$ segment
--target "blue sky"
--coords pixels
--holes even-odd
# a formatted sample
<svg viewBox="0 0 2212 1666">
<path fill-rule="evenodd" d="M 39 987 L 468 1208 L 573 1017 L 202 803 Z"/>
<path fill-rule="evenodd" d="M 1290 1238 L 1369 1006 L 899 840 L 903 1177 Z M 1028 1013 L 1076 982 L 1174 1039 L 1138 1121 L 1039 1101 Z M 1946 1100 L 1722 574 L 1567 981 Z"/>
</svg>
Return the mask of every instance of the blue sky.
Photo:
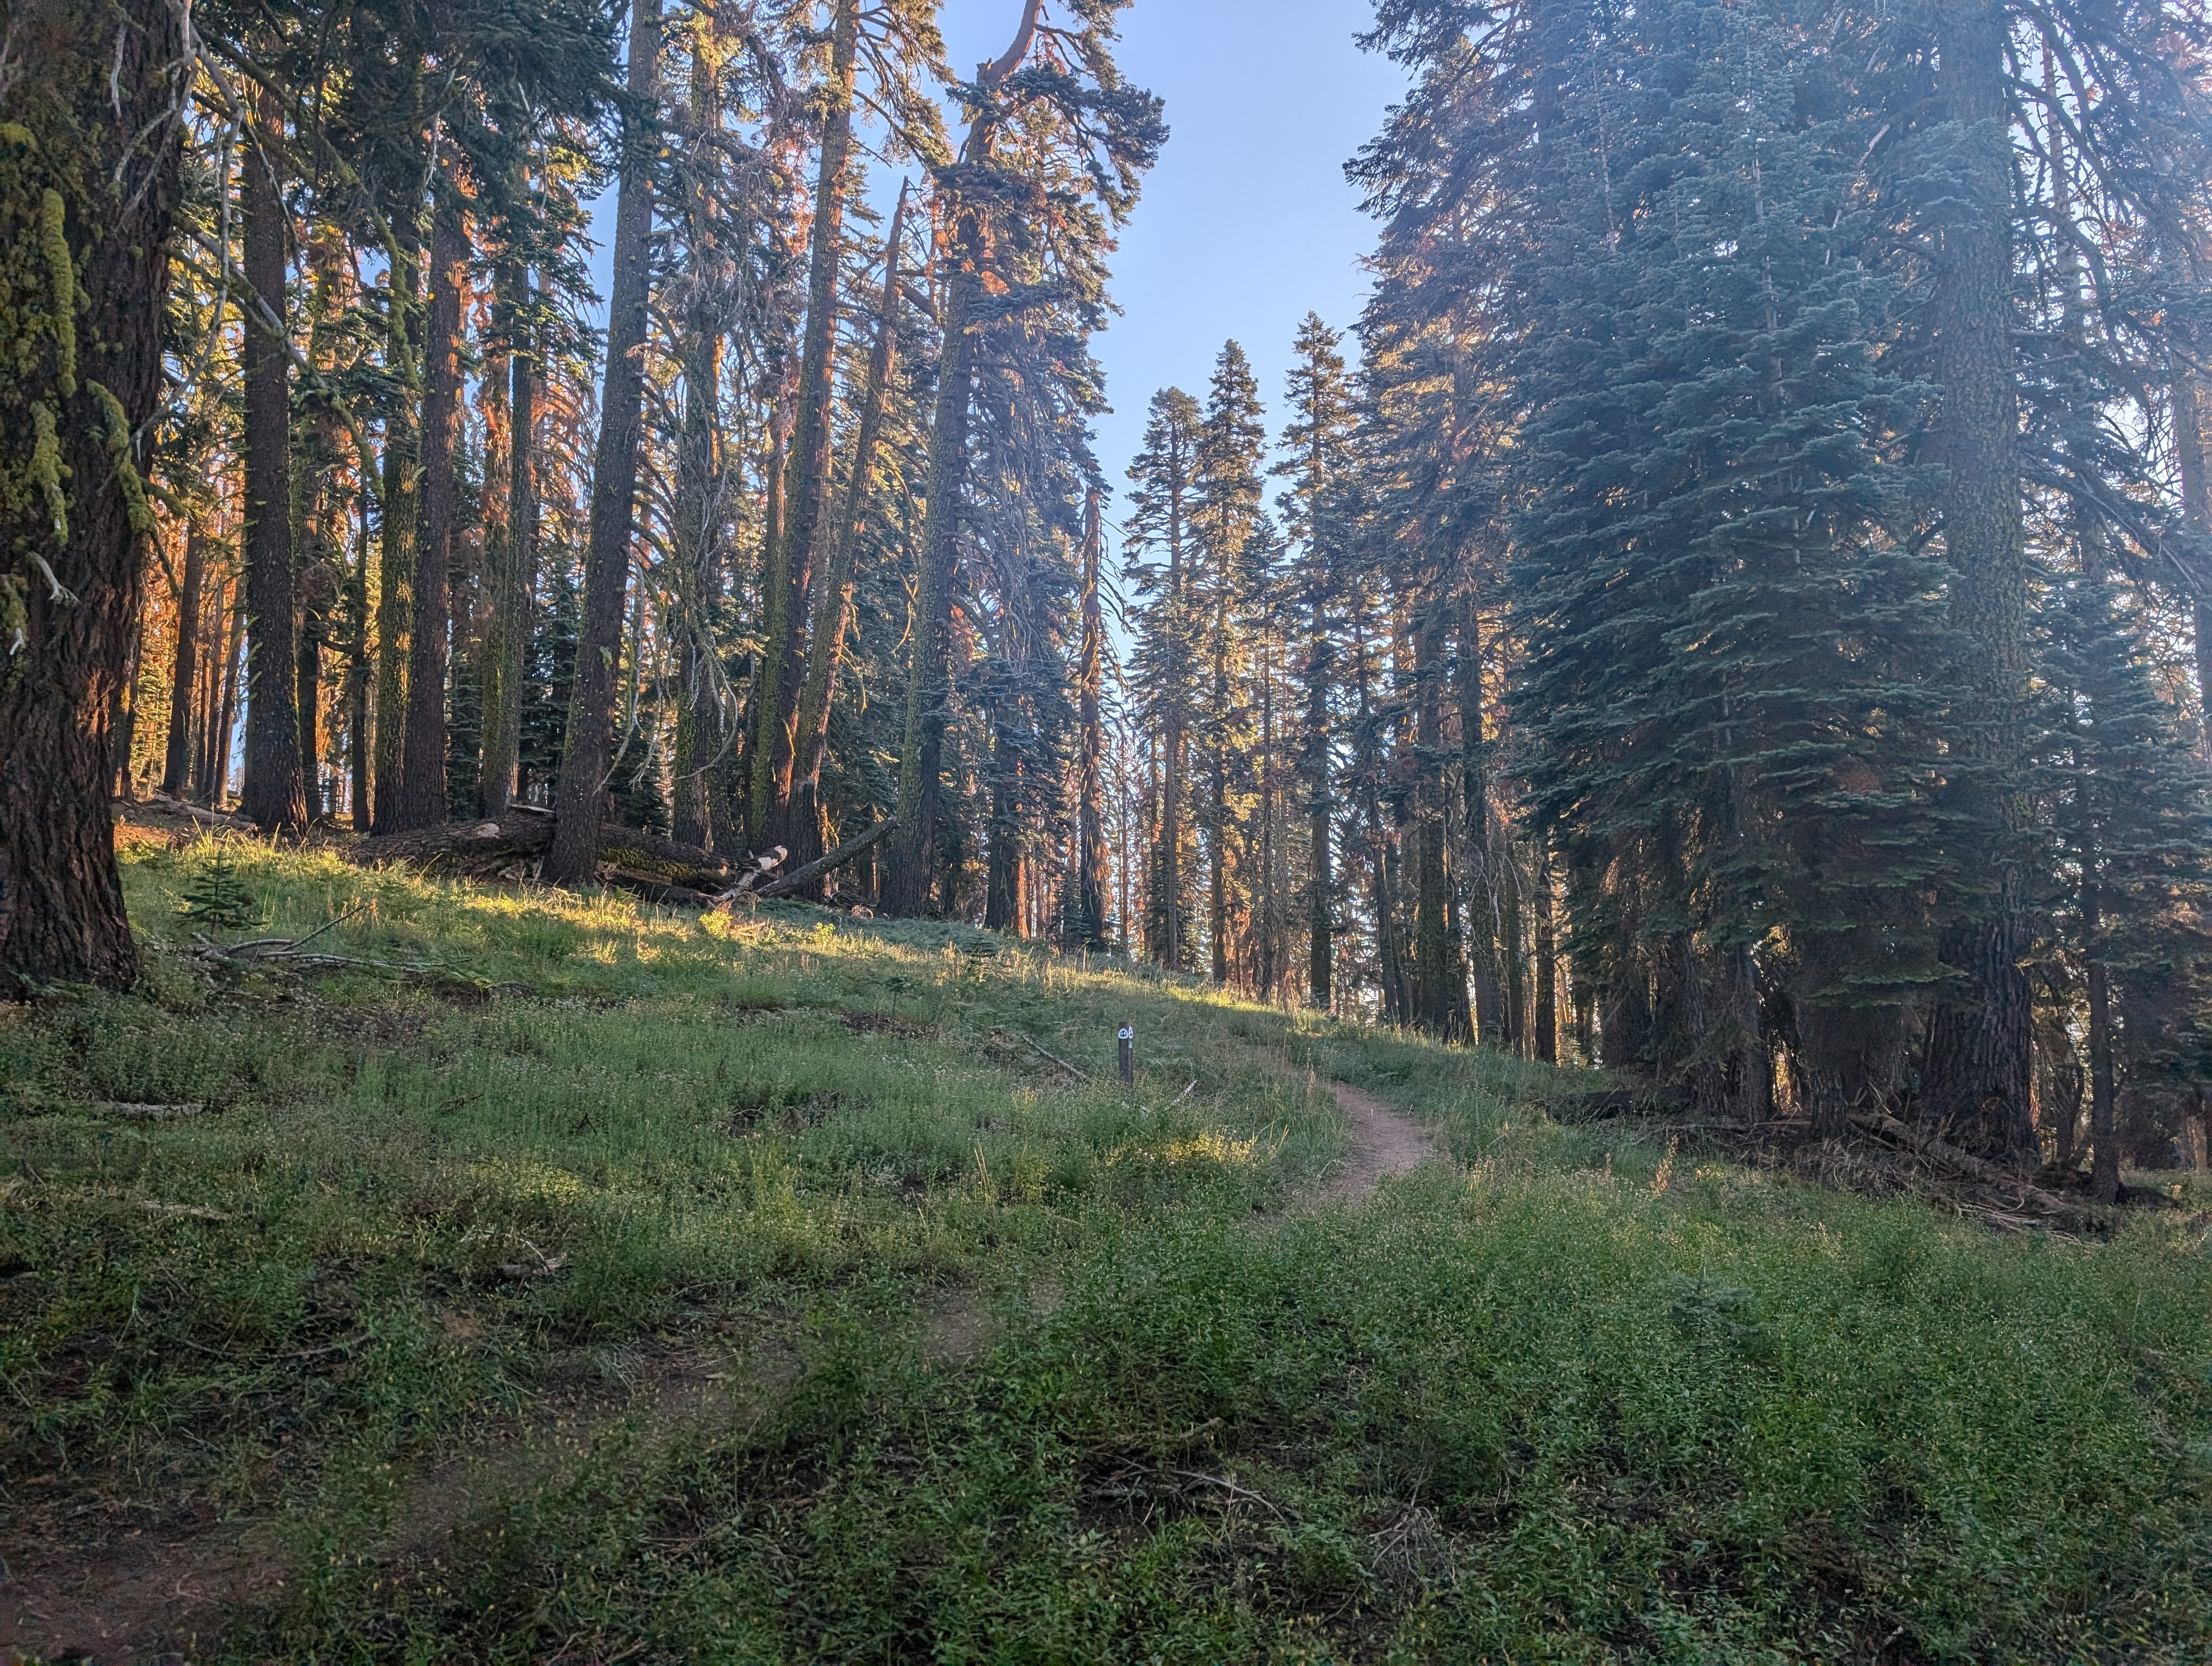
<svg viewBox="0 0 2212 1666">
<path fill-rule="evenodd" d="M 1341 167 L 1380 127 L 1405 83 L 1395 64 L 1356 48 L 1353 37 L 1372 22 L 1369 0 L 1137 0 L 1122 15 L 1121 67 L 1130 80 L 1164 98 L 1170 137 L 1114 258 L 1113 296 L 1124 313 L 1097 344 L 1115 410 L 1099 422 L 1097 450 L 1117 496 L 1140 439 L 1146 404 L 1156 389 L 1173 383 L 1201 398 L 1221 344 L 1235 337 L 1254 361 L 1273 432 L 1280 430 L 1282 389 L 1295 330 L 1309 310 L 1343 330 L 1357 318 L 1368 288 L 1360 258 L 1373 245 L 1374 224 L 1361 214 Z M 948 0 L 942 18 L 951 62 L 964 69 L 1003 52 L 1018 21 L 1020 0 Z"/>
</svg>

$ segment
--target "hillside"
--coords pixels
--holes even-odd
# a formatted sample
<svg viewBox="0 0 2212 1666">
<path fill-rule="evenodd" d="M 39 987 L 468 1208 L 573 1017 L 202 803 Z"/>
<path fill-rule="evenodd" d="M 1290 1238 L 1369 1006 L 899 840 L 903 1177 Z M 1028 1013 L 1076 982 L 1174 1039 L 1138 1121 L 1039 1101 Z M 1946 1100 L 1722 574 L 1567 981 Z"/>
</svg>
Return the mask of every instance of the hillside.
<svg viewBox="0 0 2212 1666">
<path fill-rule="evenodd" d="M 0 1643 L 46 1658 L 437 1662 L 1509 1660 L 1517 1662 L 2203 1661 L 2212 1639 L 2212 1262 L 2203 1205 L 2137 1213 L 2108 1240 L 1992 1229 L 1914 1200 L 1832 1191 L 1665 1128 L 1570 1120 L 1587 1080 L 1501 1057 L 1241 1003 L 1195 984 L 967 930 L 769 905 L 731 917 L 350 866 L 342 855 L 134 827 L 124 860 L 148 972 L 136 995 L 65 994 L 0 1014 Z M 237 970 L 195 954 L 196 941 L 300 937 L 349 964 Z M 1118 1025 L 1137 1031 L 1137 1084 L 1114 1078 Z"/>
</svg>

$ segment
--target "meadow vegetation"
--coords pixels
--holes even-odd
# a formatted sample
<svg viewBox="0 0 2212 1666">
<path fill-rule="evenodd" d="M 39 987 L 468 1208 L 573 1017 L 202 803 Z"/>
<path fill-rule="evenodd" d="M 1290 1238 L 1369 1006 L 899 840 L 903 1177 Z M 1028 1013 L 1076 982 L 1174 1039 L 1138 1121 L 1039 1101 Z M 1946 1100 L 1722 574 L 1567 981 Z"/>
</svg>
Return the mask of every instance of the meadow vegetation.
<svg viewBox="0 0 2212 1666">
<path fill-rule="evenodd" d="M 192 1623 L 191 1659 L 301 1662 L 792 1661 L 2199 1662 L 2212 1650 L 2212 1252 L 2197 1206 L 2136 1213 L 2109 1240 L 1996 1232 L 1911 1200 L 1832 1192 L 1667 1135 L 1571 1121 L 1576 1074 L 1243 1002 L 1186 981 L 948 926 L 864 921 L 795 905 L 706 918 L 622 898 L 458 884 L 245 842 L 228 852 L 264 926 L 214 932 L 183 910 L 217 850 L 144 837 L 125 866 L 148 973 L 136 994 L 64 994 L 0 1019 L 0 1528 L 20 1603 L 41 1578 L 88 1578 L 132 1529 L 251 1542 L 258 1574 Z M 1349 1204 L 1317 1189 L 1346 1151 L 1330 1081 L 1357 1083 L 1430 1126 L 1447 1158 Z M 239 975 L 194 956 L 196 937 L 298 936 L 343 915 L 317 945 L 373 966 Z M 1136 1086 L 1114 1079 L 1114 1028 L 1138 1031 Z"/>
</svg>

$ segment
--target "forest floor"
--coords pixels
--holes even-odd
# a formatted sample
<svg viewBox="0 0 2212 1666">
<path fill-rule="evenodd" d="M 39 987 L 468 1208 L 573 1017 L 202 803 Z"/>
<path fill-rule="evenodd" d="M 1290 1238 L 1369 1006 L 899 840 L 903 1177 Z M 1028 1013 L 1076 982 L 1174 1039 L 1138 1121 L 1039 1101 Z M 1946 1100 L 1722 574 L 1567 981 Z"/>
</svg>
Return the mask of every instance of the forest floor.
<svg viewBox="0 0 2212 1666">
<path fill-rule="evenodd" d="M 2099 1238 L 2008 1230 L 1909 1197 L 1840 1190 L 1681 1132 L 1576 1119 L 1594 1079 L 1243 1002 L 1194 984 L 950 927 L 863 921 L 794 905 L 726 916 L 349 866 L 342 849 L 227 846 L 265 923 L 217 932 L 181 912 L 216 857 L 208 836 L 161 825 L 126 829 L 125 879 L 149 970 L 131 997 L 65 994 L 0 1019 L 0 1658 L 270 1662 L 1427 1661 L 1594 1663 L 2203 1662 L 2212 1647 L 2212 1197 L 2191 1193 Z M 351 964 L 240 966 L 208 958 L 198 939 L 300 938 L 325 925 L 312 952 Z M 1137 1028 L 1136 1086 L 1115 1079 L 1115 1026 Z"/>
</svg>

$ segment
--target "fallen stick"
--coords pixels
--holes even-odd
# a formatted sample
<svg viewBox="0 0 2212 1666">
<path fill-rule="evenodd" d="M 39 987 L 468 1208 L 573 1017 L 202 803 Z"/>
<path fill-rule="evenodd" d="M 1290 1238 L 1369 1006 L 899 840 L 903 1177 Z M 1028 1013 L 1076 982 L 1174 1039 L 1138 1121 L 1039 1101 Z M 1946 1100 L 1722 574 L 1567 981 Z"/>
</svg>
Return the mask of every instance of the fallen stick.
<svg viewBox="0 0 2212 1666">
<path fill-rule="evenodd" d="M 1049 1051 L 1028 1036 L 1017 1031 L 1000 1031 L 1015 1037 L 1048 1061 L 1079 1079 L 1090 1080 L 1087 1073 Z"/>
<path fill-rule="evenodd" d="M 894 818 L 884 818 L 867 830 L 791 874 L 761 888 L 752 894 L 762 899 L 770 899 L 792 893 L 812 880 L 855 859 L 884 838 L 896 824 Z"/>
</svg>

